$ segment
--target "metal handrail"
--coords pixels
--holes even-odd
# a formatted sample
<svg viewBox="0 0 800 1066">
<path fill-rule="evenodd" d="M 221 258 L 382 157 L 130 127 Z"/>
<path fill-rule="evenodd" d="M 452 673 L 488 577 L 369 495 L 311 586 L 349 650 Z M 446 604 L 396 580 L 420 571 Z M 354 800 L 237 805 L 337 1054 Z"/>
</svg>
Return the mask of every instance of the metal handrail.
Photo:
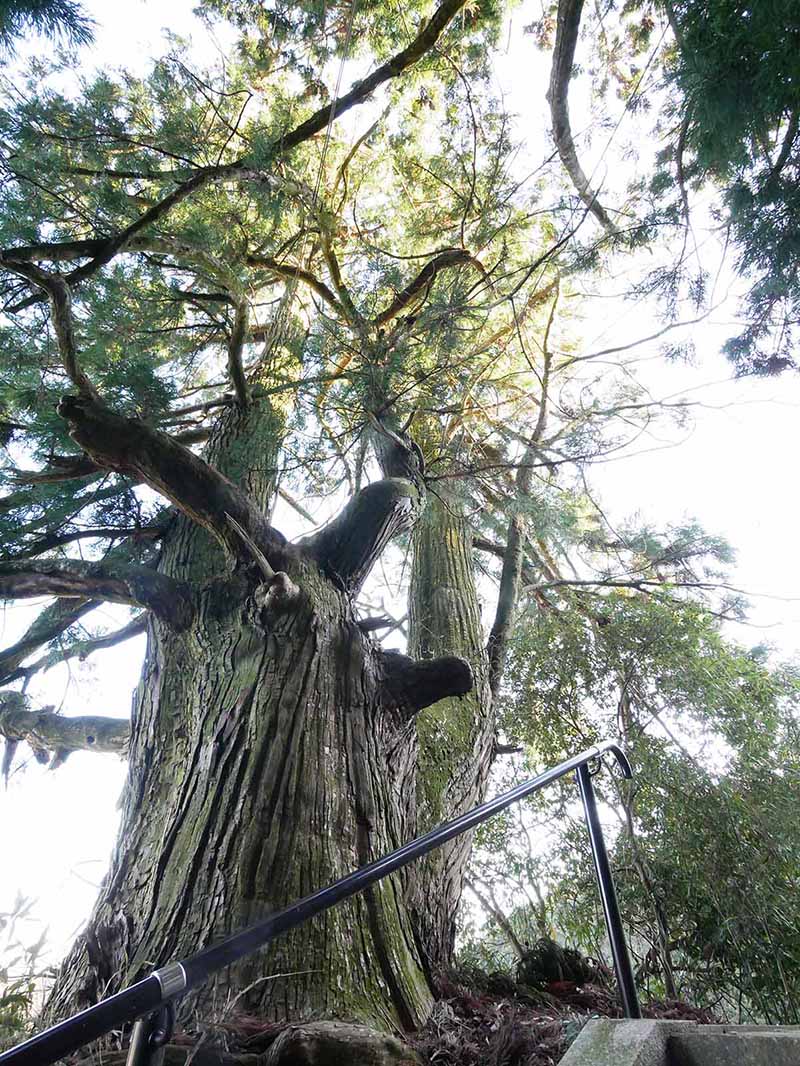
<svg viewBox="0 0 800 1066">
<path fill-rule="evenodd" d="M 128 1057 L 128 1066 L 146 1066 L 154 1050 L 169 1038 L 175 1000 L 205 982 L 211 974 L 256 951 L 280 933 L 288 931 L 479 824 L 574 770 L 579 784 L 617 980 L 626 1018 L 641 1018 L 631 964 L 598 814 L 589 765 L 612 753 L 626 779 L 633 777 L 630 765 L 619 745 L 608 741 L 583 752 L 454 819 L 247 928 L 183 960 L 166 964 L 144 979 L 0 1055 L 0 1066 L 48 1066 L 92 1041 L 137 1019 Z"/>
</svg>

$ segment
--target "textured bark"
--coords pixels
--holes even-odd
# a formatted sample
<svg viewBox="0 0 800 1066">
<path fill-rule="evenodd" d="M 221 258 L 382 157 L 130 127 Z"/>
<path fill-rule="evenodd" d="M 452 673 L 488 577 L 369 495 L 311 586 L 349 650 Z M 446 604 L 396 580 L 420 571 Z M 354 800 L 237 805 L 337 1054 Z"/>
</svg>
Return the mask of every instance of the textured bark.
<svg viewBox="0 0 800 1066">
<path fill-rule="evenodd" d="M 488 666 L 473 573 L 471 536 L 457 499 L 431 496 L 414 533 L 414 554 L 410 600 L 410 654 L 422 661 L 453 652 L 471 664 L 474 686 L 467 695 L 443 700 L 417 715 L 420 750 L 418 777 L 419 832 L 473 806 L 484 798 L 493 749 L 494 725 L 488 681 Z M 449 843 L 424 860 L 424 869 L 418 874 L 414 907 L 415 927 L 431 971 L 435 973 L 450 962 L 455 934 L 455 919 L 471 848 L 471 837 L 467 834 Z"/>
<path fill-rule="evenodd" d="M 218 543 L 186 515 L 178 514 L 165 534 L 160 570 L 169 579 L 193 582 L 198 610 L 183 632 L 152 617 L 144 672 L 135 698 L 121 830 L 111 869 L 92 917 L 64 965 L 48 1007 L 50 1017 L 63 1017 L 171 959 L 186 956 L 397 847 L 435 822 L 471 806 L 483 793 L 493 736 L 482 635 L 471 570 L 471 544 L 465 524 L 435 500 L 427 520 L 419 451 L 393 433 L 381 431 L 381 459 L 389 477 L 361 492 L 328 530 L 287 556 L 285 569 L 298 594 L 276 611 L 254 566 L 231 571 Z M 237 1007 L 274 1020 L 348 1019 L 393 1032 L 416 1028 L 430 1013 L 433 973 L 449 961 L 469 840 L 460 840 L 432 859 L 399 873 L 225 971 L 181 1009 L 209 1013 L 242 992 Z M 387 537 L 410 523 L 423 515 L 415 551 L 415 658 L 387 655 L 357 623 L 351 594 Z M 261 508 L 273 496 L 282 414 L 254 400 L 248 408 L 224 411 L 207 453 L 217 470 Z"/>
<path fill-rule="evenodd" d="M 151 965 L 186 955 L 292 901 L 407 840 L 415 829 L 415 736 L 383 686 L 380 649 L 356 626 L 348 598 L 310 564 L 300 564 L 291 574 L 303 593 L 296 610 L 263 619 L 243 574 L 207 587 L 194 626 L 181 635 L 156 622 L 152 628 L 145 670 L 135 703 L 129 773 L 119 845 L 95 913 L 66 963 L 49 1011 L 60 1015 L 142 975 Z M 239 1005 L 269 1018 L 354 1017 L 385 1029 L 416 1026 L 425 1016 L 431 999 L 406 907 L 408 889 L 397 876 L 278 941 L 267 951 L 228 970 L 204 993 L 203 1001 L 220 1000 L 269 974 L 289 974 L 256 985 Z"/>
</svg>

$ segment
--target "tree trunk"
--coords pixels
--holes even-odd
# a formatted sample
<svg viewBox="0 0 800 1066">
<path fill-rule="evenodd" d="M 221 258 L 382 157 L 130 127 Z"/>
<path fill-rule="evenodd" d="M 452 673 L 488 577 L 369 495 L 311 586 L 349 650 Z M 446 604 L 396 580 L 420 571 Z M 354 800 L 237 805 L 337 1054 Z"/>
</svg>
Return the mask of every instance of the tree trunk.
<svg viewBox="0 0 800 1066">
<path fill-rule="evenodd" d="M 417 712 L 444 694 L 467 691 L 472 678 L 461 660 L 441 660 L 455 677 L 439 684 L 436 662 L 421 665 L 383 650 L 356 625 L 350 586 L 311 552 L 296 552 L 286 570 L 300 592 L 290 609 L 259 599 L 259 577 L 247 567 L 230 573 L 220 546 L 190 520 L 176 515 L 164 548 L 160 570 L 194 585 L 198 603 L 190 626 L 180 632 L 157 620 L 151 621 L 144 670 L 134 700 L 128 775 L 118 844 L 94 914 L 63 965 L 47 1009 L 51 1018 L 64 1016 L 145 975 L 152 967 L 189 955 L 408 841 L 431 823 L 467 807 L 482 793 L 488 761 L 485 667 L 465 526 L 452 522 L 447 548 L 432 556 L 427 548 L 441 533 L 444 512 L 434 511 L 418 546 L 416 598 L 432 583 L 442 583 L 434 611 L 449 619 L 440 641 L 414 639 L 423 658 L 455 650 L 474 664 L 478 695 L 438 702 L 421 727 L 426 755 L 418 760 Z M 414 1029 L 425 1020 L 432 1004 L 431 972 L 448 961 L 469 841 L 463 840 L 432 861 L 407 869 L 278 940 L 258 954 L 226 970 L 182 1006 L 182 1013 L 219 1014 L 238 996 L 237 1008 L 274 1020 L 337 1017 L 395 1031 Z M 229 415 L 212 445 L 216 467 L 247 488 L 263 506 L 272 493 L 280 433 L 253 409 Z M 262 474 L 257 485 L 240 474 L 251 466 L 252 440 L 261 440 Z M 453 750 L 431 755 L 445 729 Z M 317 541 L 342 554 L 348 538 Z M 242 465 L 232 460 L 228 440 L 235 442 Z M 416 818 L 419 794 L 425 816 Z M 354 507 L 361 529 L 366 516 Z"/>
<path fill-rule="evenodd" d="M 474 580 L 471 533 L 463 517 L 458 497 L 431 494 L 414 534 L 414 557 L 410 595 L 410 655 L 425 659 L 450 652 L 466 659 L 472 665 L 474 685 L 468 694 L 440 701 L 418 715 L 420 752 L 418 778 L 419 826 L 420 832 L 477 804 L 483 799 L 491 763 L 495 729 L 488 679 L 488 660 Z M 431 969 L 438 972 L 450 963 L 455 939 L 455 921 L 471 849 L 471 834 L 460 836 L 423 860 L 425 864 L 425 895 L 419 900 L 415 911 L 417 924 Z"/>
<path fill-rule="evenodd" d="M 413 834 L 415 747 L 413 729 L 383 697 L 380 651 L 357 627 L 345 596 L 309 568 L 291 576 L 302 586 L 304 603 L 297 611 L 260 621 L 246 582 L 235 578 L 207 587 L 195 625 L 180 636 L 153 625 L 143 676 L 135 701 L 130 767 L 118 848 L 93 919 L 66 962 L 50 1008 L 58 1011 L 83 1006 L 172 958 L 185 956 L 289 903 L 402 843 Z M 412 1027 L 425 1017 L 430 997 L 404 905 L 407 889 L 397 879 L 331 911 L 221 975 L 201 999 L 219 1005 L 260 977 L 285 974 L 259 983 L 239 1005 L 269 1018 L 354 1017 L 382 1028 Z"/>
</svg>

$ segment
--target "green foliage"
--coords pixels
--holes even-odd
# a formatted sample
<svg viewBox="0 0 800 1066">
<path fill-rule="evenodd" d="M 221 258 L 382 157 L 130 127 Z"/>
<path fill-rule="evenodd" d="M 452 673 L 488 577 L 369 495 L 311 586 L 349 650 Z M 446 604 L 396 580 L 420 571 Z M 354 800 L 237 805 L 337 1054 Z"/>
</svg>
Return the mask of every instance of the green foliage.
<svg viewBox="0 0 800 1066">
<path fill-rule="evenodd" d="M 746 650 L 721 637 L 715 619 L 696 604 L 677 605 L 654 597 L 613 592 L 575 609 L 537 612 L 520 628 L 512 655 L 503 730 L 527 749 L 514 774 L 533 772 L 601 739 L 616 738 L 629 754 L 636 775 L 630 785 L 606 773 L 594 778 L 606 810 L 607 837 L 613 841 L 612 863 L 640 980 L 652 994 L 673 993 L 736 1018 L 794 1022 L 800 1012 L 800 912 L 797 889 L 800 848 L 796 814 L 800 783 L 799 739 L 800 675 L 794 667 L 769 667 L 762 649 Z M 522 818 L 529 841 L 520 848 L 520 823 L 509 816 L 483 837 L 476 872 L 486 881 L 503 887 L 506 908 L 517 930 L 529 929 L 531 920 L 595 958 L 604 955 L 604 934 L 587 839 L 571 780 L 557 790 L 540 794 Z M 508 959 L 506 946 L 494 962 Z"/>
<path fill-rule="evenodd" d="M 75 46 L 87 44 L 92 41 L 94 21 L 86 16 L 81 5 L 73 0 L 0 0 L 0 49 L 8 53 L 14 50 L 16 43 L 25 36 L 32 33 L 42 34 L 54 41 L 64 40 Z"/>
<path fill-rule="evenodd" d="M 46 945 L 47 929 L 33 942 L 28 943 L 24 933 L 20 933 L 20 927 L 30 922 L 30 913 L 36 901 L 18 894 L 10 910 L 0 913 L 0 1051 L 8 1049 L 27 1037 L 30 1033 L 37 1005 L 37 986 L 45 975 L 42 970 L 40 958 Z"/>
</svg>

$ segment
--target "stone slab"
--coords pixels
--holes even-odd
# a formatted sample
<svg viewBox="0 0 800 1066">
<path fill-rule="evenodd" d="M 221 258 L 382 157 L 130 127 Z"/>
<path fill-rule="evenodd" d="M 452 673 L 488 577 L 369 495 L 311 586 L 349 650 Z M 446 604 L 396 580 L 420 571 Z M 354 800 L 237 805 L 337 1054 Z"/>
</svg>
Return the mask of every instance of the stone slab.
<svg viewBox="0 0 800 1066">
<path fill-rule="evenodd" d="M 797 1030 L 789 1031 L 763 1031 L 751 1030 L 739 1033 L 728 1031 L 724 1033 L 704 1033 L 701 1026 L 697 1033 L 676 1034 L 668 1039 L 667 1066 L 800 1066 L 800 1035 Z"/>
<path fill-rule="evenodd" d="M 561 1066 L 667 1066 L 667 1044 L 669 1037 L 683 1031 L 695 1030 L 698 1026 L 692 1021 L 681 1021 L 597 1019 L 588 1022 L 562 1059 Z"/>
</svg>

